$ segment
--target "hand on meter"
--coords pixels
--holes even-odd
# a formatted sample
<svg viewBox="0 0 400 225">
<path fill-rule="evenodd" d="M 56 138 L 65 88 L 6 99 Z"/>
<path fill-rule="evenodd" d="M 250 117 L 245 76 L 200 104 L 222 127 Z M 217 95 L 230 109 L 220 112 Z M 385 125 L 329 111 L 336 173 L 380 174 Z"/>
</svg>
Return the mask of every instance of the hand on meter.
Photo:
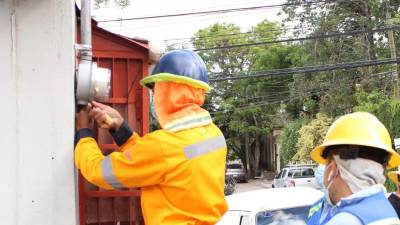
<svg viewBox="0 0 400 225">
<path fill-rule="evenodd" d="M 93 101 L 88 105 L 90 109 L 89 114 L 89 116 L 96 121 L 99 127 L 112 130 L 118 130 L 122 123 L 123 123 L 123 119 L 119 112 L 111 107 L 97 102 Z M 111 123 L 105 122 L 105 121 L 109 120 L 110 117 L 113 121 Z"/>
<path fill-rule="evenodd" d="M 92 125 L 89 115 L 90 108 L 88 107 L 84 107 L 86 108 L 82 108 L 76 115 L 76 122 L 75 127 L 76 125 L 76 130 L 79 130 L 87 128 L 91 128 L 91 123 Z"/>
</svg>

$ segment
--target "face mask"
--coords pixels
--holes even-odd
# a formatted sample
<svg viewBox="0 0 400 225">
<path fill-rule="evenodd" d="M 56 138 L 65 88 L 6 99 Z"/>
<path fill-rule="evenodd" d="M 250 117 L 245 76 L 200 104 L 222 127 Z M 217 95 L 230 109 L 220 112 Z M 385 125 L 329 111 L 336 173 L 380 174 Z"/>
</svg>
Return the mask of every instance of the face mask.
<svg viewBox="0 0 400 225">
<path fill-rule="evenodd" d="M 325 199 L 328 204 L 328 205 L 332 206 L 334 205 L 331 200 L 330 197 L 329 193 L 329 189 L 333 183 L 333 182 L 338 175 L 339 175 L 339 171 L 337 168 L 335 174 L 331 171 L 328 177 L 328 183 L 324 190 L 325 195 Z M 333 161 L 326 167 L 326 171 L 327 170 L 333 165 Z"/>
<path fill-rule="evenodd" d="M 325 165 L 319 165 L 316 170 L 315 173 L 315 178 L 319 187 L 322 189 L 326 188 L 324 187 L 323 178 L 325 169 Z"/>
</svg>

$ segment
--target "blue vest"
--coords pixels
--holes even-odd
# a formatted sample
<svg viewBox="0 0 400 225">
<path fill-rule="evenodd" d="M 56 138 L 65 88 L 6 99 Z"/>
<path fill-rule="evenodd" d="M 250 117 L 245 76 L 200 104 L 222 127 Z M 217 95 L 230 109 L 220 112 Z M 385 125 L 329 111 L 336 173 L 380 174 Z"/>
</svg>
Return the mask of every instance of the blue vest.
<svg viewBox="0 0 400 225">
<path fill-rule="evenodd" d="M 381 220 L 392 218 L 398 218 L 395 211 L 388 200 L 383 192 L 378 192 L 363 198 L 348 200 L 350 201 L 342 201 L 340 206 L 335 206 L 335 210 L 330 211 L 325 219 L 320 223 L 321 215 L 323 211 L 325 202 L 324 198 L 321 199 L 314 204 L 310 209 L 309 217 L 307 225 L 323 225 L 327 223 L 337 214 L 345 212 L 353 215 L 359 219 L 364 225 Z"/>
</svg>

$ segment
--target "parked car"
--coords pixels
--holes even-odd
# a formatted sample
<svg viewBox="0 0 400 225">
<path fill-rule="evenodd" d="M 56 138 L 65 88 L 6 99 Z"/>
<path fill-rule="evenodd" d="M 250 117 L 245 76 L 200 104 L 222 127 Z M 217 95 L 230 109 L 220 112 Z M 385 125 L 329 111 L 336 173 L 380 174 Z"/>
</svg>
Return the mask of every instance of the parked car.
<svg viewBox="0 0 400 225">
<path fill-rule="evenodd" d="M 298 225 L 305 224 L 307 219 L 310 207 L 317 201 L 324 196 L 322 191 L 306 187 L 294 187 L 290 191 L 286 188 L 264 189 L 240 193 L 236 193 L 226 197 L 228 205 L 228 210 L 216 225 L 289 225 L 293 224 Z"/>
<path fill-rule="evenodd" d="M 246 171 L 244 167 L 241 163 L 228 163 L 226 166 L 226 176 L 229 176 L 234 177 L 237 182 L 243 182 L 247 183 L 248 181 L 248 179 Z"/>
<path fill-rule="evenodd" d="M 315 177 L 315 165 L 304 164 L 302 165 L 294 165 L 283 168 L 273 181 L 272 186 L 273 188 L 282 187 L 310 187 L 318 189 L 320 189 L 320 187 L 317 183 Z"/>
</svg>

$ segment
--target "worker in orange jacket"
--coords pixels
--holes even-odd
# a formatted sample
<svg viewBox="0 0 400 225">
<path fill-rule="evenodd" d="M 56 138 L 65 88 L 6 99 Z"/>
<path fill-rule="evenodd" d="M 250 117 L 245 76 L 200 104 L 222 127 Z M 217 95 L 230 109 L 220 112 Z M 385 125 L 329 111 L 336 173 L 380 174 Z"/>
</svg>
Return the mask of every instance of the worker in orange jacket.
<svg viewBox="0 0 400 225">
<path fill-rule="evenodd" d="M 210 90 L 206 68 L 202 59 L 194 51 L 182 50 L 176 50 L 167 53 L 162 57 L 151 75 L 142 80 L 141 84 L 154 90 L 154 106 L 157 119 L 162 129 L 153 132 L 141 137 L 130 129 L 119 113 L 110 107 L 94 102 L 89 107 L 78 114 L 76 126 L 78 130 L 75 139 L 75 163 L 85 178 L 90 182 L 104 189 L 112 189 L 141 187 L 142 195 L 141 203 L 144 220 L 146 225 L 208 225 L 215 224 L 227 210 L 227 206 L 224 195 L 224 178 L 227 148 L 223 133 L 213 123 L 209 113 L 201 107 L 205 99 L 205 93 Z M 120 147 L 119 151 L 115 151 L 107 156 L 103 155 L 89 127 L 89 118 L 95 119 L 104 128 L 108 128 L 115 141 Z M 108 114 L 113 120 L 113 124 L 109 125 L 102 123 Z"/>
</svg>

